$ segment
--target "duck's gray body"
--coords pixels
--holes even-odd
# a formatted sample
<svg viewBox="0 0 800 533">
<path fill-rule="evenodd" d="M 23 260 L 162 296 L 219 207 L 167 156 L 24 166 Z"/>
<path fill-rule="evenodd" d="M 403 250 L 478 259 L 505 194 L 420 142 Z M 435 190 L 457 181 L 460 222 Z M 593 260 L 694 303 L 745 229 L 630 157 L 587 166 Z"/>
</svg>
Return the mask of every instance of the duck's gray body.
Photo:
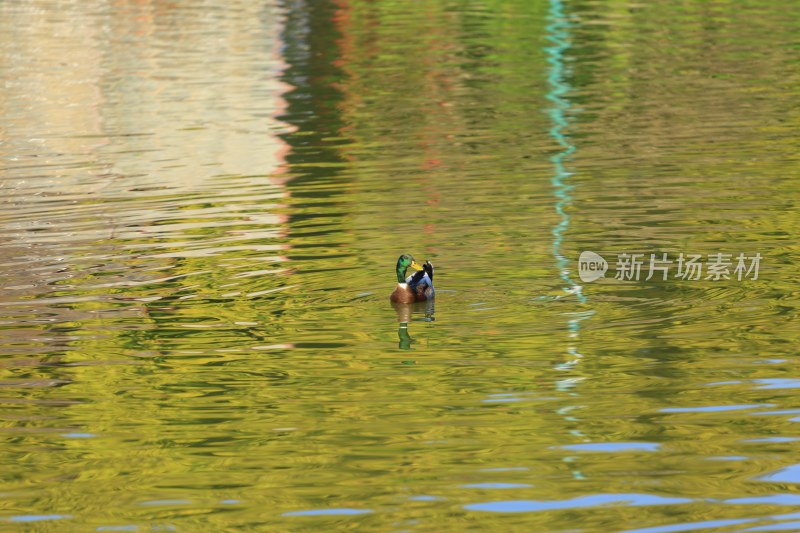
<svg viewBox="0 0 800 533">
<path fill-rule="evenodd" d="M 434 269 L 432 264 L 427 260 L 423 266 L 423 270 L 414 273 L 406 278 L 406 282 L 409 290 L 414 293 L 415 301 L 423 301 L 431 299 L 435 296 L 435 291 L 433 283 Z"/>
</svg>

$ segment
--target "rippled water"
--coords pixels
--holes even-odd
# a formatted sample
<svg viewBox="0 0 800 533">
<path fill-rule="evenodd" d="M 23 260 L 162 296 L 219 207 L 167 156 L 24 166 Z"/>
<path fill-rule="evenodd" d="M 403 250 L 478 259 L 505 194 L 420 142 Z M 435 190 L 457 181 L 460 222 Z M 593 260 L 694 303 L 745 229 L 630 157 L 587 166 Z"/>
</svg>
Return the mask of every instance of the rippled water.
<svg viewBox="0 0 800 533">
<path fill-rule="evenodd" d="M 0 328 L 0 526 L 13 530 L 96 531 L 800 531 L 800 408 L 794 360 L 799 333 L 796 279 L 798 18 L 791 1 L 595 2 L 334 0 L 269 2 L 36 1 L 0 2 Z M 614 261 L 622 253 L 762 254 L 758 280 L 614 279 Z M 436 305 L 394 309 L 388 302 L 396 256 L 404 250 L 436 263 Z M 582 284 L 576 262 L 584 249 L 600 253 L 612 264 L 605 279 Z"/>
</svg>

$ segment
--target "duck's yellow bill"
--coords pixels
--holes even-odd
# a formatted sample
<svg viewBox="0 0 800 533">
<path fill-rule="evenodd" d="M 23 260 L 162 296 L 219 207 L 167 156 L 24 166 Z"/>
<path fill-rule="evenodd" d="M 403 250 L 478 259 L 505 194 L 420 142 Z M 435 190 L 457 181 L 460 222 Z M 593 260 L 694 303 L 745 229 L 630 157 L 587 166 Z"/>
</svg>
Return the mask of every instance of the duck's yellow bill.
<svg viewBox="0 0 800 533">
<path fill-rule="evenodd" d="M 419 265 L 416 261 L 412 261 L 410 265 L 411 268 L 418 271 L 423 270 L 423 267 Z"/>
</svg>

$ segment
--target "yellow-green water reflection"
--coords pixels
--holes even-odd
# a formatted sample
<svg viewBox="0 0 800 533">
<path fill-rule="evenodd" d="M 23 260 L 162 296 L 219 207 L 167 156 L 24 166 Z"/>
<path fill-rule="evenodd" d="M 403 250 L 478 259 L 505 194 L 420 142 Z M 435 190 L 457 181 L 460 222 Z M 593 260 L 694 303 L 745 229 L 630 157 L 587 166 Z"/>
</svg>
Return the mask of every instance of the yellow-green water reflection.
<svg viewBox="0 0 800 533">
<path fill-rule="evenodd" d="M 746 3 L 432 2 L 309 2 L 9 2 L 0 5 L 0 158 L 0 240 L 2 356 L 0 360 L 0 518 L 4 527 L 41 530 L 316 531 L 617 531 L 669 526 L 730 531 L 791 523 L 796 504 L 799 377 L 792 364 L 797 336 L 796 244 L 795 19 L 788 3 Z M 594 282 L 576 293 L 575 261 L 581 252 L 761 253 L 765 258 L 757 281 Z M 405 250 L 436 263 L 436 308 L 394 309 L 388 302 L 396 256 Z"/>
</svg>

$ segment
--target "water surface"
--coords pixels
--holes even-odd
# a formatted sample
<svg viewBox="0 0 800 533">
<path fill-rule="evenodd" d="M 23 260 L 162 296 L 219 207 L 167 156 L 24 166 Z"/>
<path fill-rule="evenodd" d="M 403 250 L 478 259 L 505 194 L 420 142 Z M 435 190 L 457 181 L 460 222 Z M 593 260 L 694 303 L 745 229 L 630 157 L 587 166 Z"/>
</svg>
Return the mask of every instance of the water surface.
<svg viewBox="0 0 800 533">
<path fill-rule="evenodd" d="M 431 1 L 415 6 L 395 0 L 236 2 L 36 2 L 0 3 L 0 326 L 3 330 L 0 358 L 0 521 L 6 529 L 98 531 L 757 531 L 797 529 L 800 419 L 794 363 L 798 333 L 797 251 L 797 15 L 790 2 L 729 2 Z M 762 254 L 758 280 L 619 280 L 579 281 L 576 258 L 588 249 L 612 261 L 620 253 Z M 389 305 L 395 259 L 404 250 L 436 264 L 436 305 L 396 309 Z"/>
</svg>

